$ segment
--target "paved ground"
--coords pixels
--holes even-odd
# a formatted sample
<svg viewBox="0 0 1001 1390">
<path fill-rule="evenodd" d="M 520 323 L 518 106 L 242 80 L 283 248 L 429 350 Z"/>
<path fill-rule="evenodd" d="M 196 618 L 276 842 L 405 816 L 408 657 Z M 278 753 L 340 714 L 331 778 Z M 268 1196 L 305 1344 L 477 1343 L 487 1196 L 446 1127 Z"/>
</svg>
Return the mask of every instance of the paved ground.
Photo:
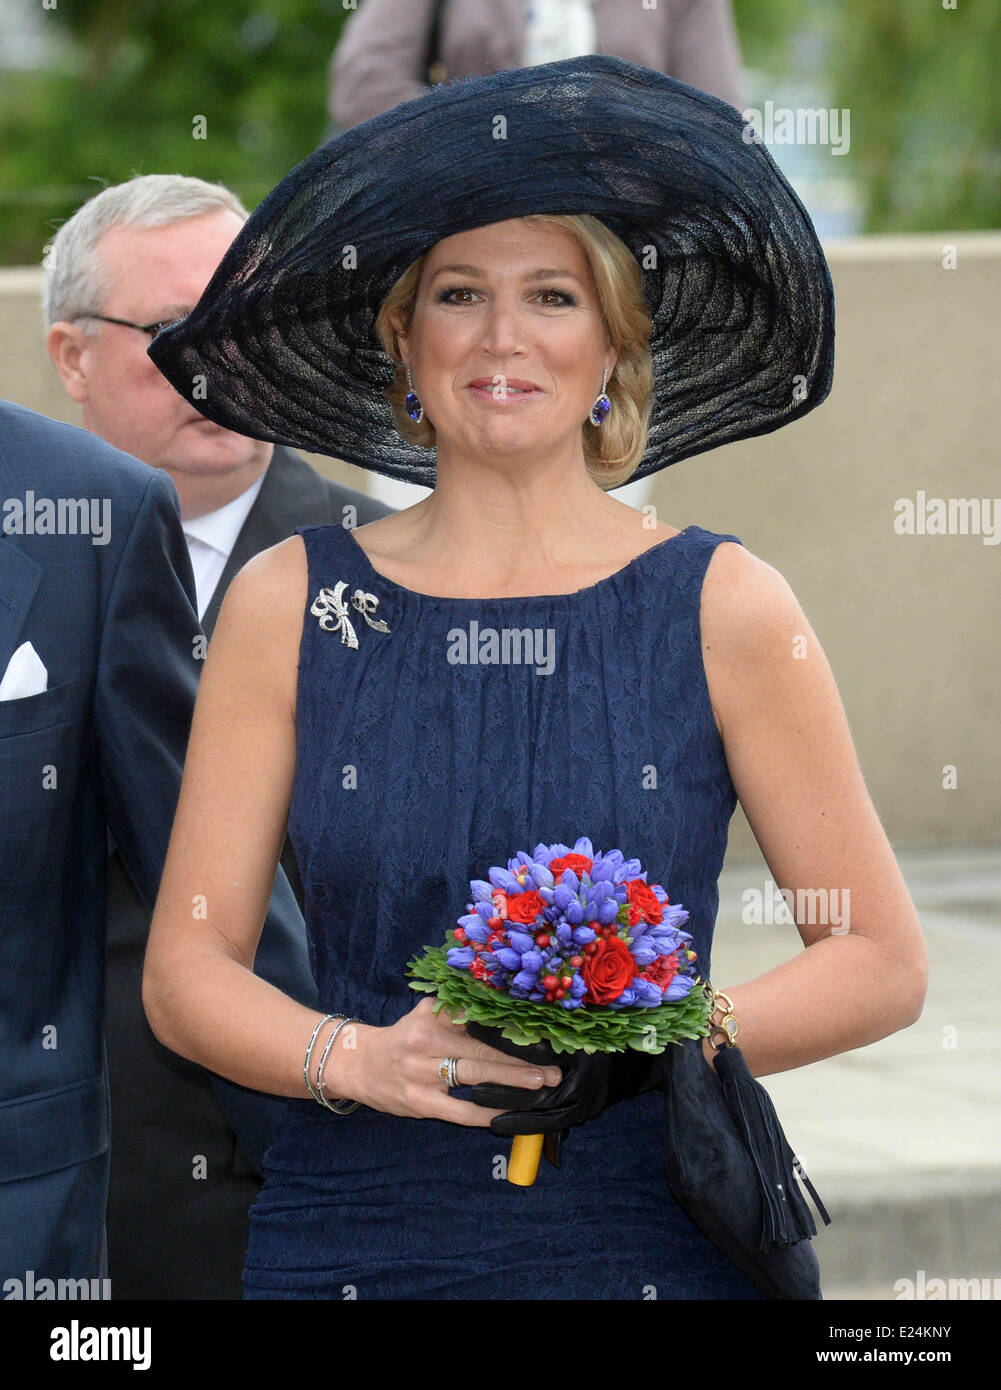
<svg viewBox="0 0 1001 1390">
<path fill-rule="evenodd" d="M 788 1137 L 833 1218 L 814 1240 L 822 1271 L 825 1298 L 900 1299 L 912 1282 L 917 1297 L 1001 1297 L 1001 847 L 995 849 L 897 853 L 925 932 L 930 964 L 929 990 L 923 1014 L 915 1025 L 867 1047 L 764 1079 Z M 762 860 L 760 868 L 740 865 L 726 871 L 720 881 L 720 908 L 713 953 L 713 978 L 719 988 L 756 977 L 803 948 L 794 926 L 749 926 L 740 921 L 741 892 L 750 884 L 762 888 L 768 871 Z"/>
</svg>

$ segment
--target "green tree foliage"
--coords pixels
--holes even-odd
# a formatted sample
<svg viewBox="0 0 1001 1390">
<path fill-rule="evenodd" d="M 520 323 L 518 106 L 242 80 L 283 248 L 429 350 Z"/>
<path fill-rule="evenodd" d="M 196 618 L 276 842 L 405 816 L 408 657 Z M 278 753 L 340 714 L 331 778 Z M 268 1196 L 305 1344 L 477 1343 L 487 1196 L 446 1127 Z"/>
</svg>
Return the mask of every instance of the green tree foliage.
<svg viewBox="0 0 1001 1390">
<path fill-rule="evenodd" d="M 858 180 L 865 192 L 866 231 L 920 231 L 1001 228 L 1001 106 L 998 101 L 1001 60 L 1001 11 L 996 0 L 956 0 L 954 9 L 937 0 L 842 0 L 832 8 L 836 21 L 830 69 L 834 87 L 833 104 L 853 108 L 853 160 L 857 151 Z"/>
<path fill-rule="evenodd" d="M 1001 6 L 994 0 L 755 0 L 733 0 L 746 64 L 770 74 L 796 69 L 797 40 L 813 35 L 821 52 L 820 104 L 850 111 L 851 147 L 843 172 L 853 180 L 863 208 L 862 231 L 871 233 L 1001 228 L 1001 103 L 997 102 L 1001 67 Z"/>
<path fill-rule="evenodd" d="M 0 245 L 6 264 L 38 264 L 44 243 L 63 220 L 99 188 L 144 173 L 183 173 L 226 183 L 251 207 L 325 137 L 327 66 L 347 12 L 339 0 L 131 0 L 58 0 L 44 18 L 73 41 L 71 61 L 51 71 L 4 73 L 0 104 Z M 198 117 L 204 117 L 205 139 L 196 138 Z"/>
<path fill-rule="evenodd" d="M 44 241 L 93 191 L 141 172 L 181 172 L 228 183 L 250 207 L 326 136 L 327 65 L 347 12 L 340 0 L 148 0 L 55 0 L 43 20 L 69 42 L 70 57 L 50 70 L 4 72 L 0 96 L 0 255 L 6 264 L 38 264 Z M 992 0 L 933 0 L 733 0 L 744 57 L 751 70 L 774 76 L 799 71 L 806 36 L 811 54 L 819 52 L 821 103 L 850 109 L 852 146 L 844 167 L 862 193 L 865 231 L 954 230 L 1001 226 L 1001 107 L 996 99 L 1001 58 L 1001 7 Z"/>
</svg>

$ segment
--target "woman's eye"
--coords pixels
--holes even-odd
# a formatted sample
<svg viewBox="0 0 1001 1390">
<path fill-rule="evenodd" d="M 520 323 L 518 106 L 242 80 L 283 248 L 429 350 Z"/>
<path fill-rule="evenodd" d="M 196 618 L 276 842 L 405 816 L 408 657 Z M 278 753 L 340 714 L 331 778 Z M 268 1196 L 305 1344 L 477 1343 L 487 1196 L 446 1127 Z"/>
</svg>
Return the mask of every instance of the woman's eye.
<svg viewBox="0 0 1001 1390">
<path fill-rule="evenodd" d="M 564 305 L 573 305 L 577 302 L 572 294 L 552 288 L 536 291 L 536 297 L 550 296 L 549 307 L 560 307 Z M 467 287 L 454 287 L 443 291 L 439 297 L 440 302 L 456 303 L 465 301 L 457 301 L 452 297 L 458 295 L 474 295 L 474 291 Z"/>
<path fill-rule="evenodd" d="M 576 302 L 571 294 L 551 288 L 539 291 L 540 295 L 554 296 L 564 304 L 573 304 Z"/>
</svg>

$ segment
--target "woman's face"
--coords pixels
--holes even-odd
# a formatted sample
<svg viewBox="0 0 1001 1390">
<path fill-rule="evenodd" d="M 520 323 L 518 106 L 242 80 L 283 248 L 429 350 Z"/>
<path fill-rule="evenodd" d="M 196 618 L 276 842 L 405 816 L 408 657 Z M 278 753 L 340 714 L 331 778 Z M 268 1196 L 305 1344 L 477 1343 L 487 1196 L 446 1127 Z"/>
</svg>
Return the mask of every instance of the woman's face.
<svg viewBox="0 0 1001 1390">
<path fill-rule="evenodd" d="M 566 440 L 583 455 L 581 427 L 601 389 L 604 368 L 611 374 L 617 355 L 608 343 L 588 259 L 574 236 L 560 228 L 532 226 L 519 218 L 452 235 L 433 246 L 424 263 L 409 336 L 398 336 L 403 359 L 411 368 L 414 388 L 437 434 L 439 457 L 445 451 L 528 456 Z"/>
</svg>

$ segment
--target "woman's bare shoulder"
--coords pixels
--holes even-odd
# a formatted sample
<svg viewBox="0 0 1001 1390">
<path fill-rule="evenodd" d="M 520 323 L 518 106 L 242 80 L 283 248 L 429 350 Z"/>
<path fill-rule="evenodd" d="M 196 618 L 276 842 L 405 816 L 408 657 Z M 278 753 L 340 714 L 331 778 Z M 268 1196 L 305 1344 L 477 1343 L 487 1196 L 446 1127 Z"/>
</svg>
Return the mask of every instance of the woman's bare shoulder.
<svg viewBox="0 0 1001 1390">
<path fill-rule="evenodd" d="M 228 586 L 219 615 L 221 620 L 226 605 L 247 615 L 256 614 L 258 621 L 277 621 L 294 613 L 301 615 L 308 591 L 308 570 L 305 544 L 300 535 L 295 534 L 259 552 L 246 562 Z"/>
<path fill-rule="evenodd" d="M 742 544 L 728 541 L 716 545 L 704 576 L 700 609 L 700 623 L 703 660 L 718 729 L 739 702 L 746 698 L 752 676 L 780 666 L 794 654 L 796 641 L 819 647 L 797 597 L 780 571 Z"/>
<path fill-rule="evenodd" d="M 785 640 L 789 631 L 807 621 L 791 585 L 778 569 L 739 542 L 723 541 L 715 547 L 703 580 L 701 611 L 701 624 L 704 638 L 717 644 L 736 657 L 764 656 L 767 648 Z"/>
<path fill-rule="evenodd" d="M 230 661 L 244 667 L 248 678 L 258 685 L 271 684 L 277 697 L 293 712 L 295 708 L 299 652 L 305 606 L 308 595 L 308 569 L 305 543 L 297 533 L 257 553 L 242 566 L 227 588 L 208 650 L 219 644 L 225 647 Z"/>
</svg>

